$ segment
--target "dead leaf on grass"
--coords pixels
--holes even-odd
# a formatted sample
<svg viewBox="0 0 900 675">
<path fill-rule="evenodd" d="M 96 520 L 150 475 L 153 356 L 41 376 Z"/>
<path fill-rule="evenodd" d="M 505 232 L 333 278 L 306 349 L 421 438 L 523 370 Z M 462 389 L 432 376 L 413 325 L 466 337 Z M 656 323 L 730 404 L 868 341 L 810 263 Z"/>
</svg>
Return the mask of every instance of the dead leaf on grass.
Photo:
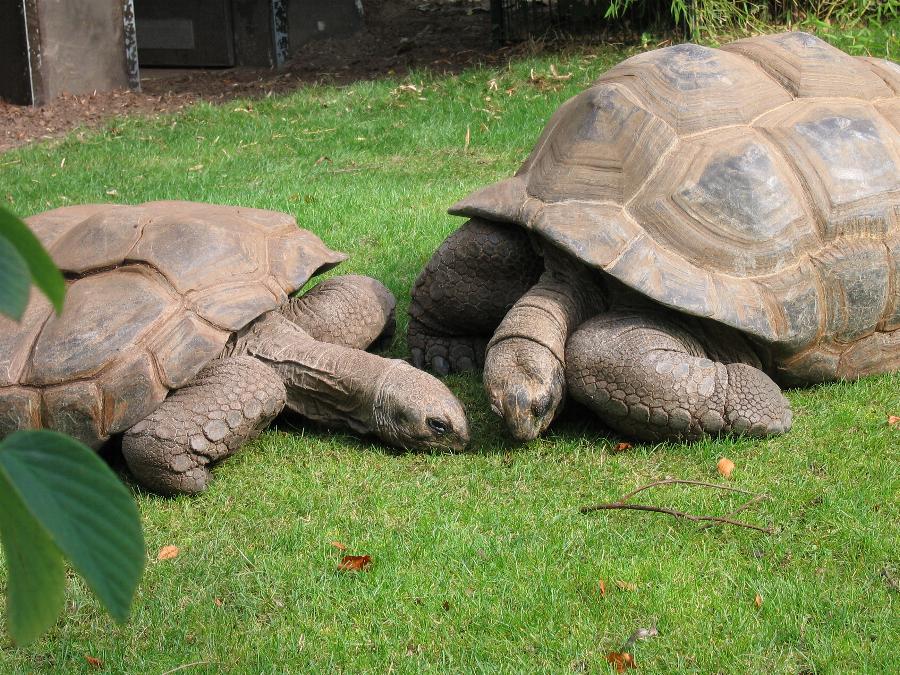
<svg viewBox="0 0 900 675">
<path fill-rule="evenodd" d="M 343 571 L 366 571 L 371 565 L 371 557 L 368 555 L 357 556 L 349 555 L 345 555 L 338 566 L 338 570 Z"/>
<path fill-rule="evenodd" d="M 632 591 L 632 592 L 637 590 L 637 584 L 632 582 L 628 582 L 620 580 L 615 582 L 617 587 L 621 589 L 621 590 Z"/>
<path fill-rule="evenodd" d="M 637 667 L 633 657 L 629 652 L 617 652 L 613 651 L 606 654 L 606 660 L 615 667 L 617 673 L 623 673 L 628 669 L 636 669 Z"/>
<path fill-rule="evenodd" d="M 165 560 L 172 559 L 178 556 L 180 551 L 178 547 L 173 545 L 166 545 L 159 549 L 157 556 L 157 560 Z"/>
<path fill-rule="evenodd" d="M 625 442 L 620 442 L 613 448 L 613 452 L 623 452 L 628 450 L 632 448 L 632 444 Z"/>
<path fill-rule="evenodd" d="M 888 425 L 894 427 L 900 428 L 900 416 L 894 415 L 889 415 L 887 419 Z"/>
<path fill-rule="evenodd" d="M 338 541 L 333 541 L 329 544 L 339 550 L 344 551 L 345 551 L 347 547 L 342 543 Z"/>
<path fill-rule="evenodd" d="M 605 598 L 606 596 L 606 588 L 605 583 L 603 579 L 599 579 L 599 591 L 601 598 Z"/>
<path fill-rule="evenodd" d="M 754 600 L 754 604 L 757 609 L 761 608 L 763 601 L 762 597 L 758 592 L 755 596 Z"/>
<path fill-rule="evenodd" d="M 221 598 L 215 597 L 214 599 L 214 603 L 217 607 L 221 607 L 223 604 L 223 602 Z"/>
<path fill-rule="evenodd" d="M 99 669 L 103 668 L 103 663 L 101 659 L 89 655 L 85 655 L 85 661 L 89 664 L 91 668 L 100 670 Z"/>
<path fill-rule="evenodd" d="M 717 463 L 717 467 L 718 473 L 727 479 L 730 478 L 735 468 L 735 463 L 726 457 L 722 457 Z"/>
</svg>

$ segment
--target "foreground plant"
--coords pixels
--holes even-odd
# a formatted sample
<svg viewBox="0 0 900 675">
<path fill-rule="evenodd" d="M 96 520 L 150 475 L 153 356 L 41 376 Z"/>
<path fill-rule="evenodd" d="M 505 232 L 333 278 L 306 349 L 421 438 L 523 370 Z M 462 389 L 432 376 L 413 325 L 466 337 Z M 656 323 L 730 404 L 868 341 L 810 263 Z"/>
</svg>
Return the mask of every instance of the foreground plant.
<svg viewBox="0 0 900 675">
<path fill-rule="evenodd" d="M 0 441 L 0 536 L 8 570 L 7 595 L 7 621 L 12 638 L 19 644 L 31 643 L 55 621 L 64 604 L 65 572 L 64 559 L 68 559 L 115 620 L 125 622 L 146 559 L 138 511 L 128 491 L 100 458 L 90 449 L 70 437 L 49 430 L 19 431 Z M 32 280 L 46 295 L 60 313 L 65 295 L 64 279 L 40 243 L 21 220 L 0 207 L 0 313 L 18 321 L 27 306 Z"/>
</svg>

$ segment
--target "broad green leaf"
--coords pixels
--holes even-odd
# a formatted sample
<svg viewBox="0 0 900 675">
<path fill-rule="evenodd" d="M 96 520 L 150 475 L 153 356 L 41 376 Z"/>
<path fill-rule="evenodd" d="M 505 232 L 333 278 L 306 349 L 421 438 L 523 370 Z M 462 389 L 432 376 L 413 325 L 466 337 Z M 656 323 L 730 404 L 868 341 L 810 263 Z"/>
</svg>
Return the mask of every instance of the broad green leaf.
<svg viewBox="0 0 900 675">
<path fill-rule="evenodd" d="M 127 619 L 131 602 L 145 563 L 145 548 L 137 509 L 131 495 L 105 463 L 91 450 L 68 436 L 52 431 L 18 431 L 7 437 L 0 446 L 0 470 L 15 487 L 28 510 L 47 532 L 54 543 L 91 588 L 113 617 L 120 621 Z"/>
<path fill-rule="evenodd" d="M 18 251 L 7 239 L 0 237 L 0 313 L 19 321 L 28 303 L 30 286 L 29 271 L 27 264 Z"/>
<path fill-rule="evenodd" d="M 55 307 L 57 313 L 61 312 L 65 293 L 65 284 L 63 276 L 37 238 L 23 221 L 4 208 L 0 206 L 0 236 L 8 241 L 18 252 L 27 265 L 33 282 L 41 289 Z"/>
<path fill-rule="evenodd" d="M 19 645 L 31 643 L 55 621 L 64 605 L 65 574 L 62 556 L 45 531 L 28 511 L 18 492 L 4 473 L 0 470 L 0 536 L 8 568 L 7 595 L 7 620 L 9 632 Z"/>
</svg>

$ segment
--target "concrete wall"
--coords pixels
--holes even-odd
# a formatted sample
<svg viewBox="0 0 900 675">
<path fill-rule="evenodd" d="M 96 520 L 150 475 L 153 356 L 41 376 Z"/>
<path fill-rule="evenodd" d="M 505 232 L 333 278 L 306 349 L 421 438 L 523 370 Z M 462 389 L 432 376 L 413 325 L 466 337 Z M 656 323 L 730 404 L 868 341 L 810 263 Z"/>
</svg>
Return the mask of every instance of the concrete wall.
<svg viewBox="0 0 900 675">
<path fill-rule="evenodd" d="M 26 8 L 36 13 L 39 26 L 37 40 L 32 40 L 32 71 L 37 60 L 40 79 L 34 95 L 39 102 L 47 101 L 64 92 L 78 94 L 129 87 L 130 75 L 125 46 L 125 3 L 121 0 L 26 0 Z"/>
<path fill-rule="evenodd" d="M 123 88 L 140 88 L 133 19 L 132 0 L 0 0 L 0 98 L 14 103 L 43 105 L 62 93 L 81 94 Z"/>
</svg>

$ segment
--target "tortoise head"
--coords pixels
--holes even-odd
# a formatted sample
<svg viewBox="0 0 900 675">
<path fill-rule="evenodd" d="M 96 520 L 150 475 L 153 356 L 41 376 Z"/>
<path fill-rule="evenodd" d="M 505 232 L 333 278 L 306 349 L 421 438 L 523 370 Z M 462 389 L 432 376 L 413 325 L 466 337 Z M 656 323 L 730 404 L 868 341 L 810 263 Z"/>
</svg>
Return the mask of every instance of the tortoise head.
<svg viewBox="0 0 900 675">
<path fill-rule="evenodd" d="M 541 434 L 549 425 L 561 409 L 565 392 L 565 375 L 562 365 L 549 349 L 530 340 L 519 338 L 511 338 L 498 343 L 491 348 L 486 359 L 484 373 L 484 383 L 493 411 L 503 418 L 512 436 L 521 441 L 532 440 Z"/>
<path fill-rule="evenodd" d="M 462 451 L 469 442 L 469 430 L 465 411 L 461 403 L 445 385 L 433 376 L 398 360 L 392 364 L 379 383 L 374 406 L 374 430 L 377 435 L 394 446 L 408 449 L 450 451 Z"/>
</svg>

